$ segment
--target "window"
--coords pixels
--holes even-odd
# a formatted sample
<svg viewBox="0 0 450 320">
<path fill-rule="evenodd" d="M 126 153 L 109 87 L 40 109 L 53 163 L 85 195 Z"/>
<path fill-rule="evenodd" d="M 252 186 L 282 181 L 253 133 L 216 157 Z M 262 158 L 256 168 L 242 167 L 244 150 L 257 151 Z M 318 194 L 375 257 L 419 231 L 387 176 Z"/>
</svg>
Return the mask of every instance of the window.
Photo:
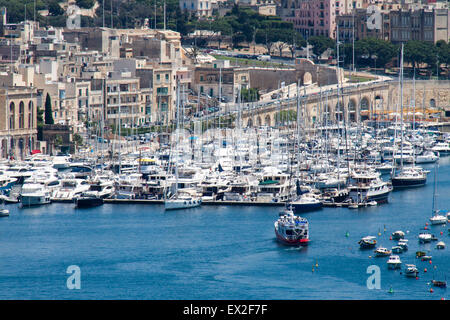
<svg viewBox="0 0 450 320">
<path fill-rule="evenodd" d="M 165 74 L 165 80 L 168 81 L 169 81 L 169 74 Z"/>
<path fill-rule="evenodd" d="M 12 102 L 10 103 L 9 114 L 9 125 L 10 129 L 14 129 L 15 127 L 14 121 L 15 119 L 15 106 L 14 102 Z"/>
<path fill-rule="evenodd" d="M 34 115 L 33 111 L 33 103 L 31 100 L 28 105 L 28 128 L 32 128 L 34 123 L 34 118 L 33 120 Z"/>
</svg>

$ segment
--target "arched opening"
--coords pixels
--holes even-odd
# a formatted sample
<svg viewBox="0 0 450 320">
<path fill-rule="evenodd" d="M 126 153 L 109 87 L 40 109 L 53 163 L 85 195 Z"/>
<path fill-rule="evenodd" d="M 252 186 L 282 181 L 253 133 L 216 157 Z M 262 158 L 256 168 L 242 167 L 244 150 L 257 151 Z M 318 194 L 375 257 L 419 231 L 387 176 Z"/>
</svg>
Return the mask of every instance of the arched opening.
<svg viewBox="0 0 450 320">
<path fill-rule="evenodd" d="M 356 101 L 354 99 L 350 99 L 348 103 L 348 107 L 349 119 L 350 122 L 355 122 L 356 120 Z"/>
<path fill-rule="evenodd" d="M 343 115 L 344 117 L 343 111 L 343 107 L 342 109 L 341 103 L 338 102 L 335 106 L 335 114 L 336 122 L 344 121 L 343 120 Z"/>
<path fill-rule="evenodd" d="M 262 122 L 260 117 L 258 115 L 257 120 L 257 125 L 258 127 L 262 126 Z"/>
<path fill-rule="evenodd" d="M 271 125 L 271 119 L 270 115 L 267 115 L 265 118 L 265 125 L 270 127 Z"/>
<path fill-rule="evenodd" d="M 367 97 L 363 97 L 360 102 L 360 110 L 361 120 L 363 121 L 368 119 L 370 111 L 369 112 L 370 105 L 369 100 Z"/>
<path fill-rule="evenodd" d="M 23 138 L 20 138 L 18 142 L 19 152 L 21 160 L 23 158 L 24 142 Z"/>
<path fill-rule="evenodd" d="M 23 101 L 20 101 L 19 106 L 19 129 L 25 128 L 24 127 L 24 109 L 25 109 Z"/>
<path fill-rule="evenodd" d="M 326 126 L 330 121 L 330 106 L 328 104 L 324 104 L 323 109 L 322 115 L 323 119 L 323 122 Z"/>
<path fill-rule="evenodd" d="M 374 111 L 373 109 L 374 116 L 378 119 L 382 119 L 384 116 L 384 111 L 383 98 L 377 95 L 375 98 Z"/>
<path fill-rule="evenodd" d="M 28 128 L 33 128 L 34 122 L 34 106 L 32 101 L 30 101 L 28 105 Z"/>
<path fill-rule="evenodd" d="M 254 127 L 253 126 L 253 120 L 250 118 L 249 118 L 247 123 L 247 127 L 250 128 Z"/>
<path fill-rule="evenodd" d="M 303 77 L 303 85 L 308 85 L 312 84 L 312 77 L 311 73 L 307 72 L 306 71 Z"/>
<path fill-rule="evenodd" d="M 430 99 L 430 108 L 436 108 L 436 103 L 435 99 Z"/>
<path fill-rule="evenodd" d="M 9 128 L 11 129 L 15 129 L 15 106 L 14 102 L 11 102 L 9 108 Z"/>
</svg>

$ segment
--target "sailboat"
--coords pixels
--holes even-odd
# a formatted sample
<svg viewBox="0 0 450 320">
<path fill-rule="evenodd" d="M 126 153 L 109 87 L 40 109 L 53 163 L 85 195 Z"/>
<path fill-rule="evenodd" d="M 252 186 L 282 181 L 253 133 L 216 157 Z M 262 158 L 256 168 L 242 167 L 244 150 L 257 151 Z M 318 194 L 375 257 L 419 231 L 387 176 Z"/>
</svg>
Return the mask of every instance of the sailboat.
<svg viewBox="0 0 450 320">
<path fill-rule="evenodd" d="M 178 170 L 178 161 L 174 161 L 175 163 L 175 189 L 173 194 L 167 199 L 167 191 L 164 192 L 164 204 L 165 210 L 170 210 L 191 208 L 200 206 L 202 202 L 201 197 L 197 197 L 196 195 L 192 194 L 187 190 L 179 191 L 178 188 L 178 179 L 179 175 Z M 178 141 L 180 112 L 179 93 L 179 86 L 177 86 L 177 123 L 176 138 L 177 150 L 178 148 Z M 173 152 L 171 152 L 170 156 L 173 157 Z M 178 156 L 178 152 L 174 153 Z M 169 164 L 169 171 L 171 167 Z"/>
<path fill-rule="evenodd" d="M 435 165 L 434 176 L 434 184 L 433 199 L 432 204 L 433 202 L 432 209 L 432 216 L 430 219 L 431 224 L 434 225 L 442 224 L 446 224 L 447 220 L 447 217 L 441 214 L 440 215 L 441 210 L 436 210 L 436 200 L 437 180 L 437 175 L 438 165 Z"/>
<path fill-rule="evenodd" d="M 400 171 L 391 177 L 392 186 L 395 188 L 416 187 L 426 185 L 427 174 L 421 168 L 413 166 L 411 167 L 403 167 L 403 145 L 404 141 L 403 136 L 404 136 L 403 121 L 403 59 L 404 47 L 402 43 L 401 49 L 400 70 L 400 90 L 401 124 L 400 128 L 401 132 L 400 153 Z"/>
</svg>

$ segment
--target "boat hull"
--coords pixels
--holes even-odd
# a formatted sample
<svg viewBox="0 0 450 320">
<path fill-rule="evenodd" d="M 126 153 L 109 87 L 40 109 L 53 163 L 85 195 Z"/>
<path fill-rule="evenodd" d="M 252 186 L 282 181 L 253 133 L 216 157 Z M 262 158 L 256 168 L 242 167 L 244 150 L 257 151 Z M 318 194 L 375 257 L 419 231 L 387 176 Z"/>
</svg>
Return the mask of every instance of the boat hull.
<svg viewBox="0 0 450 320">
<path fill-rule="evenodd" d="M 201 205 L 201 200 L 168 200 L 164 202 L 165 210 L 172 210 L 185 209 L 197 207 Z"/>
<path fill-rule="evenodd" d="M 426 183 L 426 178 L 420 179 L 404 179 L 392 178 L 392 186 L 395 188 L 400 188 L 417 187 L 424 186 Z"/>
<path fill-rule="evenodd" d="M 288 239 L 284 237 L 280 234 L 279 233 L 275 227 L 275 233 L 278 241 L 285 245 L 292 246 L 307 246 L 309 242 L 309 239 Z"/>
<path fill-rule="evenodd" d="M 102 205 L 103 205 L 104 202 L 102 198 L 98 197 L 100 198 L 77 198 L 76 201 L 76 207 L 79 208 L 85 208 L 96 207 Z"/>
<path fill-rule="evenodd" d="M 309 212 L 321 209 L 323 205 L 320 201 L 319 203 L 310 203 L 306 204 L 300 203 L 292 203 L 291 205 L 293 210 L 295 214 Z"/>
<path fill-rule="evenodd" d="M 51 197 L 42 195 L 43 196 L 32 196 L 22 195 L 20 198 L 21 206 L 24 207 L 38 206 L 41 205 L 50 204 L 51 202 L 50 198 Z"/>
</svg>

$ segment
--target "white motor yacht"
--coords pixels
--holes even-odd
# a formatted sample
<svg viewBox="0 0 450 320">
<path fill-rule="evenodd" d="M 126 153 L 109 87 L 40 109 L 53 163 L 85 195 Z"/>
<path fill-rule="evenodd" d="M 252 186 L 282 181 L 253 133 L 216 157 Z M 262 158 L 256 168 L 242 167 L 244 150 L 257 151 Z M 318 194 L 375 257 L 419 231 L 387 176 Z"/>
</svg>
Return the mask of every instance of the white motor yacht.
<svg viewBox="0 0 450 320">
<path fill-rule="evenodd" d="M 416 160 L 415 163 L 420 164 L 428 163 L 432 163 L 436 162 L 439 158 L 439 157 L 435 152 L 431 151 L 425 151 L 424 153 L 416 156 Z"/>
<path fill-rule="evenodd" d="M 21 207 L 35 206 L 47 204 L 51 203 L 51 193 L 49 189 L 45 185 L 37 183 L 25 183 L 22 187 L 21 191 L 20 196 Z"/>
<path fill-rule="evenodd" d="M 391 269 L 397 269 L 401 268 L 401 265 L 402 263 L 399 256 L 397 255 L 391 255 L 389 258 L 388 262 L 387 260 L 388 268 Z"/>
<path fill-rule="evenodd" d="M 67 179 L 62 179 L 60 187 L 54 191 L 51 200 L 56 201 L 68 201 L 72 202 L 76 197 L 80 196 L 83 192 L 88 191 L 90 187 L 86 180 L 74 178 L 65 178 Z"/>
<path fill-rule="evenodd" d="M 417 277 L 417 276 L 419 272 L 417 266 L 413 264 L 406 264 L 405 267 L 405 275 L 408 277 Z"/>
<path fill-rule="evenodd" d="M 427 243 L 431 241 L 432 241 L 433 237 L 432 234 L 428 233 L 420 233 L 418 237 L 420 242 L 423 243 Z"/>
</svg>

